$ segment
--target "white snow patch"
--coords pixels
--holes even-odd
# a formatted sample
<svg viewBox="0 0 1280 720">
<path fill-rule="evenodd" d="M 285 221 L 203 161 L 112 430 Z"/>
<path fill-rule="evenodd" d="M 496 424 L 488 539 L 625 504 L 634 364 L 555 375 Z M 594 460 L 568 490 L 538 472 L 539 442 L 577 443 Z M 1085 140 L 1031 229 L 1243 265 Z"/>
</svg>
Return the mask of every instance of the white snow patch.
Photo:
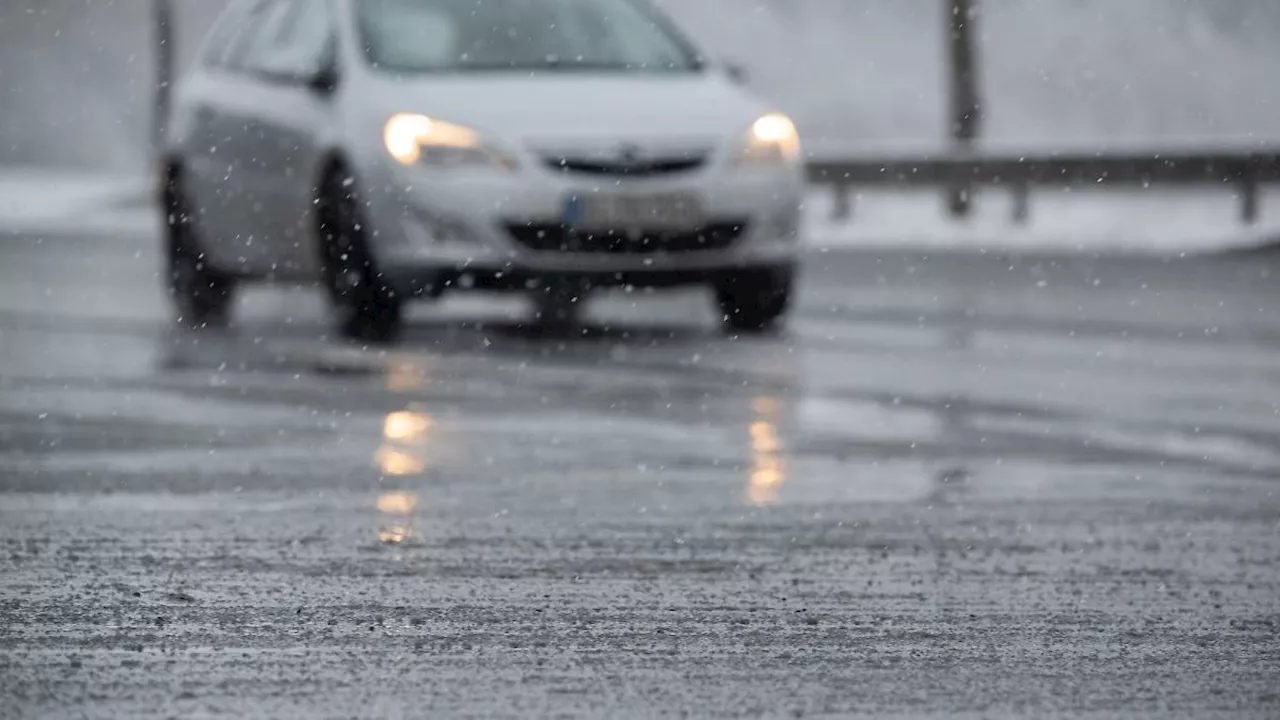
<svg viewBox="0 0 1280 720">
<path fill-rule="evenodd" d="M 126 235 L 155 232 L 162 220 L 154 204 L 148 202 L 150 187 L 147 178 L 136 175 L 105 174 L 80 171 L 38 168 L 0 169 L 0 234 L 24 234 L 93 233 Z"/>
<path fill-rule="evenodd" d="M 968 220 L 956 221 L 948 216 L 941 190 L 857 190 L 852 197 L 852 214 L 848 220 L 833 220 L 834 191 L 815 186 L 806 201 L 804 237 L 816 248 L 951 249 L 999 251 L 1034 250 L 1073 252 L 1122 252 L 1168 254 L 1206 252 L 1249 247 L 1280 239 L 1280 189 L 1266 189 L 1260 198 L 1261 216 L 1256 224 L 1246 225 L 1239 220 L 1239 200 L 1231 190 L 1188 189 L 1110 190 L 1085 189 L 1032 191 L 1028 220 L 1023 226 L 1012 223 L 1011 194 L 1000 190 L 981 190 L 974 194 L 973 212 Z"/>
</svg>

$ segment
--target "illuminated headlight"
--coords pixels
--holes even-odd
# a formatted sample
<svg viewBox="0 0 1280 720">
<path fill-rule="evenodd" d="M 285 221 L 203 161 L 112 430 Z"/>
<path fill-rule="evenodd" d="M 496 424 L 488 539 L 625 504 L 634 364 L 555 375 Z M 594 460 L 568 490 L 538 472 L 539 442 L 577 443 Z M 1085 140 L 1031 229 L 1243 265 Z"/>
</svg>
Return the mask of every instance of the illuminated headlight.
<svg viewBox="0 0 1280 720">
<path fill-rule="evenodd" d="M 424 165 L 435 167 L 493 166 L 511 169 L 517 166 L 514 158 L 484 142 L 480 134 L 469 128 L 417 114 L 397 114 L 390 118 L 384 128 L 384 145 L 391 156 L 405 166 Z"/>
<path fill-rule="evenodd" d="M 758 118 L 750 127 L 738 157 L 738 164 L 791 165 L 797 163 L 801 156 L 801 145 L 797 130 L 793 122 L 785 115 L 778 113 L 772 113 Z"/>
</svg>

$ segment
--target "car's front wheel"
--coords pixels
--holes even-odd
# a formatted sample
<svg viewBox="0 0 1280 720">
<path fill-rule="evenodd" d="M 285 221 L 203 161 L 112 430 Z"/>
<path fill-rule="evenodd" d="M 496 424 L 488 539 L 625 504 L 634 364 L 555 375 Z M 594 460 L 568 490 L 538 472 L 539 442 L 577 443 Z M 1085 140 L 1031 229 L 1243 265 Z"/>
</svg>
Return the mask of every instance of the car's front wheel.
<svg viewBox="0 0 1280 720">
<path fill-rule="evenodd" d="M 357 188 L 349 174 L 336 169 L 329 173 L 322 187 L 319 205 L 319 229 L 323 252 L 324 278 L 341 333 L 350 339 L 379 343 L 393 341 L 398 335 L 402 325 L 403 303 L 384 280 L 376 265 L 376 259 L 369 245 Z"/>
<path fill-rule="evenodd" d="M 791 269 L 779 268 L 769 268 L 737 271 L 719 280 L 714 287 L 717 304 L 722 316 L 724 326 L 730 331 L 751 333 L 767 331 L 777 326 L 789 308 L 794 273 Z"/>
<path fill-rule="evenodd" d="M 228 324 L 234 299 L 235 279 L 213 267 L 201 248 L 195 218 L 183 187 L 180 174 L 175 171 L 170 174 L 164 193 L 166 219 L 165 234 L 169 292 L 179 322 L 190 328 L 221 327 Z"/>
</svg>

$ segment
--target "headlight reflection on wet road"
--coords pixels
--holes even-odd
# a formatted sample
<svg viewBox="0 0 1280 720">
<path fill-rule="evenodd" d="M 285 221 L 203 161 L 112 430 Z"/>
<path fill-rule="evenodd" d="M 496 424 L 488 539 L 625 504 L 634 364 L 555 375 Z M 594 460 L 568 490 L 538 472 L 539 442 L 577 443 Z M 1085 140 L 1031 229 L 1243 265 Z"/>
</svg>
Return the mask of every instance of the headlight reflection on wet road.
<svg viewBox="0 0 1280 720">
<path fill-rule="evenodd" d="M 392 412 L 384 417 L 382 424 L 382 441 L 374 456 L 374 463 L 384 478 L 392 478 L 423 475 L 430 467 L 430 440 L 435 421 L 419 407 L 411 407 L 405 410 Z M 397 490 L 382 493 L 376 500 L 376 506 L 384 521 L 376 533 L 378 541 L 385 545 L 401 545 L 413 539 L 412 515 L 418 503 L 417 494 L 408 491 Z"/>
<path fill-rule="evenodd" d="M 418 444 L 425 442 L 432 423 L 431 418 L 424 413 L 411 410 L 389 413 L 383 421 L 383 438 L 388 441 Z"/>
<path fill-rule="evenodd" d="M 423 474 L 427 468 L 426 462 L 419 457 L 389 446 L 384 445 L 378 449 L 375 459 L 380 470 L 384 475 L 397 477 Z"/>
<path fill-rule="evenodd" d="M 380 494 L 375 505 L 381 513 L 389 515 L 410 515 L 417 505 L 417 494 L 406 491 L 391 491 Z"/>
<path fill-rule="evenodd" d="M 399 393 L 409 392 L 421 388 L 426 383 L 432 369 L 431 359 L 419 357 L 411 357 L 409 358 L 402 358 L 390 363 L 386 369 L 386 385 L 388 390 Z"/>
<path fill-rule="evenodd" d="M 410 409 L 389 413 L 383 420 L 382 443 L 374 455 L 375 464 L 384 476 L 397 477 L 423 474 L 429 469 L 428 445 L 434 422 L 430 416 L 418 409 Z"/>
<path fill-rule="evenodd" d="M 400 490 L 385 492 L 379 495 L 376 501 L 376 507 L 387 522 L 377 530 L 377 538 L 380 543 L 386 545 L 397 545 L 405 543 L 412 537 L 412 514 L 417 505 L 417 495 L 412 492 Z"/>
<path fill-rule="evenodd" d="M 752 452 L 752 464 L 748 475 L 747 498 L 750 503 L 757 506 L 767 506 L 776 502 L 777 489 L 786 479 L 786 465 L 781 453 L 781 443 L 778 436 L 776 420 L 780 404 L 776 397 L 765 396 L 753 398 L 752 407 L 756 419 L 752 421 L 748 428 Z"/>
</svg>

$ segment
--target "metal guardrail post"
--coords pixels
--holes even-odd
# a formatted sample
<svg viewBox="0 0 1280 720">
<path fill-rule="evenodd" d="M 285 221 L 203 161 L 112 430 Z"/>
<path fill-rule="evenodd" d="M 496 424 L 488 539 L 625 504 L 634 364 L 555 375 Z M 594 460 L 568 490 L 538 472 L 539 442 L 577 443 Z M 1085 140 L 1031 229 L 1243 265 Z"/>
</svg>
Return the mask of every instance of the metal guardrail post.
<svg viewBox="0 0 1280 720">
<path fill-rule="evenodd" d="M 843 221 L 847 220 L 852 216 L 853 206 L 852 190 L 848 183 L 838 182 L 833 185 L 834 196 L 833 201 L 832 219 L 836 221 Z"/>
<path fill-rule="evenodd" d="M 175 52 L 172 28 L 173 11 L 170 0 L 152 0 L 151 9 L 155 47 L 155 75 L 153 119 L 153 151 L 158 158 L 163 148 L 171 102 Z"/>
<path fill-rule="evenodd" d="M 1240 186 L 1241 210 L 1241 221 L 1246 224 L 1256 224 L 1259 214 L 1259 184 L 1253 177 L 1246 177 Z"/>
<path fill-rule="evenodd" d="M 1016 182 L 1012 184 L 1012 219 L 1015 224 L 1020 225 L 1024 225 L 1029 221 L 1030 203 L 1030 184 L 1023 182 Z"/>
<path fill-rule="evenodd" d="M 976 12 L 972 0 L 944 0 L 944 6 L 947 10 L 948 32 L 950 132 L 955 151 L 959 153 L 971 152 L 974 142 L 980 132 L 981 112 L 974 30 Z M 971 209 L 971 186 L 967 181 L 957 180 L 948 189 L 948 207 L 953 217 L 967 217 Z"/>
</svg>

